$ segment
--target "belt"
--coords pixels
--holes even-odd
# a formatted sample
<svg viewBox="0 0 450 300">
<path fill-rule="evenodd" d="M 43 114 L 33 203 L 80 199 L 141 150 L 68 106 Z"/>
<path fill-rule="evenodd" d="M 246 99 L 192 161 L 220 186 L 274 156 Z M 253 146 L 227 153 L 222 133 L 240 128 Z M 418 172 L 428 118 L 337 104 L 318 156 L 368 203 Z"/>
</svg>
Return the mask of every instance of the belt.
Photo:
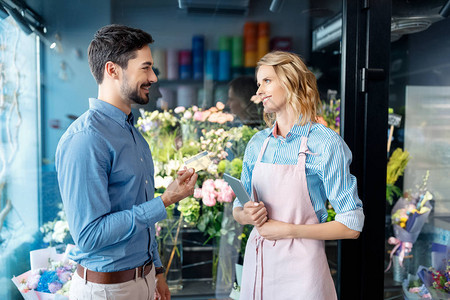
<svg viewBox="0 0 450 300">
<path fill-rule="evenodd" d="M 132 269 L 120 271 L 112 272 L 98 272 L 90 270 L 85 268 L 79 264 L 77 266 L 77 274 L 86 281 L 94 283 L 103 284 L 112 284 L 123 283 L 140 277 L 144 277 L 149 274 L 152 269 L 153 265 L 152 260 L 142 266 Z"/>
</svg>

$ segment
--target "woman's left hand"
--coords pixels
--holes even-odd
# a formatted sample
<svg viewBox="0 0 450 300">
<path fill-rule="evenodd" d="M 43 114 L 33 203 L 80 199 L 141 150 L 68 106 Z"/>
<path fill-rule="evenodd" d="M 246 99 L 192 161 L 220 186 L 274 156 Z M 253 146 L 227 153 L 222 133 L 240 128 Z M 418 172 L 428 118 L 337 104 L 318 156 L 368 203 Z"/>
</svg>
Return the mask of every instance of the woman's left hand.
<svg viewBox="0 0 450 300">
<path fill-rule="evenodd" d="M 292 224 L 287 223 L 275 220 L 270 219 L 262 225 L 256 227 L 260 235 L 266 239 L 271 240 L 276 240 L 288 238 L 292 238 L 291 235 L 291 229 Z"/>
</svg>

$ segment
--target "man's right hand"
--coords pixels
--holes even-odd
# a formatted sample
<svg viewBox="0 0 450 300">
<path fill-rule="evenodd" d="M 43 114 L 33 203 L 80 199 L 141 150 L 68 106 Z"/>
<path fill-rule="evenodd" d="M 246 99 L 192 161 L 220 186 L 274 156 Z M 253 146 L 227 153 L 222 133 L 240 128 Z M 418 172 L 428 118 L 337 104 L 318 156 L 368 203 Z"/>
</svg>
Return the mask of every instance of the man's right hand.
<svg viewBox="0 0 450 300">
<path fill-rule="evenodd" d="M 168 186 L 166 190 L 161 196 L 163 202 L 166 207 L 183 199 L 188 196 L 193 194 L 196 182 L 198 175 L 196 174 L 194 169 L 191 168 L 182 172 L 178 172 L 178 177 Z"/>
<path fill-rule="evenodd" d="M 236 207 L 233 212 L 234 218 L 235 216 L 236 221 L 243 225 L 248 224 L 256 226 L 261 226 L 267 221 L 268 217 L 267 211 L 265 206 L 263 202 L 257 202 L 249 201 L 242 207 Z"/>
</svg>

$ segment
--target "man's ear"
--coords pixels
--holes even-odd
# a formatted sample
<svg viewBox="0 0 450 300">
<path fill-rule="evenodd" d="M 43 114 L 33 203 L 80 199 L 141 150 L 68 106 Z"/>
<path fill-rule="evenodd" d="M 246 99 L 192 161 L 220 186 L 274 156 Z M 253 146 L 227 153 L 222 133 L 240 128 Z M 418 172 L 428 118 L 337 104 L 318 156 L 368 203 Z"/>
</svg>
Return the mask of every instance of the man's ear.
<svg viewBox="0 0 450 300">
<path fill-rule="evenodd" d="M 113 79 L 117 79 L 119 76 L 120 71 L 120 67 L 116 64 L 110 61 L 108 61 L 107 63 L 106 61 L 104 72 L 105 72 L 105 76 L 107 76 Z"/>
</svg>

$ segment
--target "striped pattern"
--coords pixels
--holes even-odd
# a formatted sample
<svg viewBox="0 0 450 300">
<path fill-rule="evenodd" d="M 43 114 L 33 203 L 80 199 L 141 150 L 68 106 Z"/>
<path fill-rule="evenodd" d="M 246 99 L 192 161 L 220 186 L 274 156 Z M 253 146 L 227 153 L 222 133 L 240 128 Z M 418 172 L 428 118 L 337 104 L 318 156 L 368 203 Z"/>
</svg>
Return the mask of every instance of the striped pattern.
<svg viewBox="0 0 450 300">
<path fill-rule="evenodd" d="M 354 230 L 362 231 L 364 218 L 362 203 L 357 194 L 357 180 L 349 171 L 352 155 L 348 147 L 340 136 L 332 130 L 320 124 L 314 124 L 309 134 L 307 146 L 313 154 L 308 154 L 306 158 L 306 171 L 308 188 L 313 207 L 320 222 L 325 222 L 327 218 L 326 202 L 328 198 L 336 212 L 335 220 Z M 274 135 L 274 128 L 268 128 L 255 134 L 248 144 L 245 152 L 241 179 L 248 193 L 250 194 L 252 173 L 256 161 L 265 139 L 270 136 L 267 148 L 262 158 L 262 162 L 269 163 L 289 165 L 297 164 L 297 159 L 300 148 L 302 136 L 307 136 L 309 124 L 302 126 L 294 125 L 285 138 Z M 236 198 L 234 207 L 241 205 Z"/>
</svg>

